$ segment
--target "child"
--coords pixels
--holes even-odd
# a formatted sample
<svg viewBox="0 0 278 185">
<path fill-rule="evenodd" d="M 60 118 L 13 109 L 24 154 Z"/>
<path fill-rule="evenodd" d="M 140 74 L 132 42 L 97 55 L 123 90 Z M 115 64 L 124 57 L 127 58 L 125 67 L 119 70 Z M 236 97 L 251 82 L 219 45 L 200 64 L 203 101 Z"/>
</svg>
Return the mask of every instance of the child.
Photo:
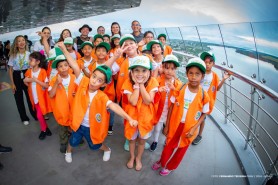
<svg viewBox="0 0 278 185">
<path fill-rule="evenodd" d="M 52 68 L 58 70 L 58 74 L 51 80 L 49 86 L 48 91 L 51 102 L 51 105 L 53 109 L 53 114 L 56 120 L 59 125 L 60 147 L 60 152 L 65 154 L 68 143 L 69 127 L 71 123 L 72 119 L 72 112 L 71 112 L 74 95 L 76 90 L 75 77 L 74 75 L 69 73 L 70 68 L 68 63 L 64 55 L 59 55 L 52 64 Z"/>
<path fill-rule="evenodd" d="M 11 47 L 9 54 L 10 58 L 8 63 L 9 67 L 9 74 L 11 82 L 11 87 L 16 103 L 17 108 L 20 115 L 21 120 L 24 125 L 28 125 L 29 123 L 29 119 L 26 113 L 24 102 L 23 91 L 25 95 L 30 113 L 35 120 L 37 120 L 36 114 L 32 107 L 32 106 L 28 92 L 27 86 L 23 83 L 24 76 L 26 72 L 30 67 L 28 61 L 30 53 L 27 49 L 28 46 L 27 46 L 25 38 L 21 35 L 17 35 L 19 36 L 16 36 Z"/>
<path fill-rule="evenodd" d="M 142 168 L 142 164 L 141 160 L 144 150 L 146 139 L 150 138 L 153 125 L 154 121 L 154 117 L 156 113 L 155 106 L 158 102 L 158 96 L 154 97 L 157 93 L 159 84 L 155 78 L 151 77 L 151 69 L 152 71 L 151 63 L 148 57 L 144 56 L 138 56 L 134 58 L 134 59 L 130 67 L 129 79 L 125 81 L 122 87 L 123 99 L 124 110 L 135 119 L 138 120 L 138 127 L 131 127 L 125 119 L 125 136 L 129 141 L 130 160 L 127 162 L 127 166 L 130 170 L 134 165 L 134 161 L 136 161 L 136 171 L 140 171 Z M 135 153 L 136 139 L 138 142 L 138 148 L 137 155 L 135 158 Z"/>
<path fill-rule="evenodd" d="M 46 57 L 39 52 L 34 52 L 29 55 L 30 60 L 29 64 L 31 68 L 27 70 L 25 74 L 24 83 L 29 86 L 28 87 L 28 91 L 30 98 L 31 102 L 37 113 L 37 117 L 40 123 L 41 131 L 39 138 L 41 140 L 45 139 L 46 136 L 51 136 L 52 134 L 43 116 L 44 115 L 50 112 L 51 112 L 48 107 L 49 107 L 47 100 L 47 93 L 46 89 L 48 88 L 48 80 L 46 70 L 47 66 L 45 58 Z"/>
<path fill-rule="evenodd" d="M 103 42 L 105 42 L 109 44 L 110 44 L 110 36 L 107 34 L 102 35 L 103 37 Z"/>
<path fill-rule="evenodd" d="M 121 37 L 120 42 L 121 50 L 122 48 L 124 52 L 123 56 L 116 61 L 115 66 L 113 70 L 114 73 L 118 73 L 118 75 L 116 87 L 116 92 L 117 102 L 120 103 L 122 99 L 122 95 L 121 91 L 123 84 L 125 81 L 125 80 L 129 78 L 129 67 L 132 63 L 134 60 L 134 58 L 138 56 L 138 46 L 136 41 L 134 37 L 130 34 L 125 34 L 125 35 Z M 124 145 L 124 149 L 127 151 L 129 151 L 129 143 L 127 139 Z M 146 144 L 145 149 L 149 149 L 150 145 L 146 142 Z"/>
<path fill-rule="evenodd" d="M 85 41 L 85 43 L 84 41 L 80 47 L 82 51 L 82 52 L 84 55 L 84 57 L 80 58 L 77 62 L 79 67 L 85 75 L 86 76 L 89 78 L 90 76 L 90 69 L 89 71 L 88 67 L 93 61 L 94 60 L 92 56 L 93 46 L 93 44 L 89 41 Z"/>
<path fill-rule="evenodd" d="M 164 34 L 159 34 L 157 39 L 162 43 L 164 52 L 164 56 L 172 54 L 172 48 L 168 45 L 166 43 L 166 35 Z"/>
<path fill-rule="evenodd" d="M 188 83 L 182 86 L 176 93 L 177 93 L 175 97 L 173 96 L 170 98 L 172 103 L 169 110 L 165 127 L 162 132 L 166 135 L 166 144 L 162 152 L 160 160 L 156 162 L 152 165 L 152 170 L 157 170 L 161 167 L 164 168 L 160 171 L 160 175 L 165 176 L 169 175 L 170 172 L 176 169 L 182 160 L 186 152 L 192 141 L 197 134 L 197 129 L 203 120 L 207 112 L 209 112 L 209 97 L 207 93 L 203 91 L 200 85 L 206 71 L 206 67 L 204 62 L 200 59 L 196 57 L 189 60 L 186 66 L 186 72 L 188 79 Z"/>
<path fill-rule="evenodd" d="M 75 60 L 79 60 L 81 57 L 81 56 L 78 52 L 74 50 L 73 43 L 74 45 L 73 39 L 70 37 L 68 37 L 64 39 L 64 43 L 67 49 L 70 54 Z"/>
<path fill-rule="evenodd" d="M 153 32 L 149 31 L 146 31 L 144 34 L 144 36 L 142 40 L 138 43 L 138 49 L 141 53 L 142 52 L 142 48 L 143 46 L 148 44 L 150 41 L 154 39 L 154 35 Z"/>
<path fill-rule="evenodd" d="M 101 42 L 101 43 L 97 45 L 95 49 L 97 58 L 96 62 L 91 63 L 88 67 L 91 73 L 99 66 L 101 65 L 105 65 L 107 56 L 110 49 L 110 45 L 109 44 L 105 42 Z M 106 85 L 106 86 L 103 91 L 109 98 L 110 100 L 114 102 L 115 100 L 115 94 L 114 83 L 114 79 L 112 78 L 110 83 Z M 108 135 L 113 135 L 114 114 L 114 112 L 110 110 L 109 109 L 110 117 L 109 124 Z M 115 65 L 115 62 L 113 66 L 112 64 L 112 69 Z M 116 71 L 115 70 L 111 70 L 114 71 Z M 112 74 L 115 75 L 115 73 Z"/>
<path fill-rule="evenodd" d="M 111 37 L 111 41 L 110 46 L 111 44 L 111 50 L 109 52 L 109 57 L 111 58 L 114 54 L 115 51 L 119 48 L 120 48 L 120 43 L 119 45 L 120 41 L 120 35 L 118 34 L 116 34 Z"/>
<path fill-rule="evenodd" d="M 105 145 L 103 143 L 107 135 L 109 114 L 106 108 L 110 109 L 125 119 L 127 119 L 132 127 L 137 125 L 137 121 L 134 120 L 121 109 L 121 107 L 111 101 L 105 93 L 100 90 L 100 88 L 104 88 L 108 83 L 109 85 L 111 79 L 112 73 L 109 67 L 104 65 L 97 67 L 89 78 L 80 73 L 80 70 L 77 64 L 70 55 L 64 46 L 63 42 L 58 43 L 60 48 L 61 48 L 74 72 L 76 77 L 75 83 L 79 86 L 74 99 L 72 111 L 73 115 L 71 127 L 73 131 L 71 136 L 69 142 L 65 156 L 66 162 L 71 163 L 72 161 L 72 147 L 78 146 L 83 136 L 85 137 L 89 146 L 92 150 L 96 150 L 100 149 L 104 151 L 103 161 L 109 161 L 111 153 L 111 149 Z"/>
<path fill-rule="evenodd" d="M 49 51 L 49 56 L 47 60 L 48 60 L 47 75 L 48 79 L 51 81 L 53 77 L 55 77 L 56 76 L 58 72 L 56 68 L 52 68 L 52 64 L 53 62 L 56 58 L 58 56 L 63 54 L 60 48 L 56 47 L 55 47 Z"/>
<path fill-rule="evenodd" d="M 94 37 L 94 44 L 92 44 L 96 47 L 99 43 L 104 42 L 103 36 L 99 34 L 96 34 Z M 91 55 L 93 58 L 93 59 L 97 60 L 97 55 L 96 57 L 95 50 L 97 49 L 93 48 Z"/>
<path fill-rule="evenodd" d="M 207 114 L 210 114 L 212 111 L 213 110 L 216 98 L 217 91 L 219 91 L 224 83 L 226 79 L 230 77 L 230 74 L 225 74 L 224 77 L 220 83 L 219 84 L 219 79 L 218 75 L 214 72 L 213 73 L 212 68 L 215 63 L 215 57 L 213 53 L 211 52 L 204 52 L 200 54 L 200 58 L 205 62 L 206 66 L 206 73 L 204 78 L 201 82 L 201 85 L 203 89 L 207 92 L 210 98 L 210 103 L 209 101 L 210 108 L 209 106 L 210 110 Z M 205 124 L 205 118 L 204 121 L 201 123 L 197 137 L 193 140 L 192 144 L 195 145 L 199 144 L 201 142 L 202 138 L 202 134 Z"/>
<path fill-rule="evenodd" d="M 151 144 L 150 149 L 151 152 L 156 150 L 158 142 L 159 135 L 163 126 L 165 123 L 167 118 L 168 110 L 169 107 L 171 103 L 170 98 L 172 96 L 175 89 L 180 89 L 182 82 L 177 79 L 176 78 L 176 70 L 180 65 L 176 56 L 172 55 L 167 55 L 164 60 L 162 64 L 163 75 L 157 78 L 159 85 L 159 90 L 161 97 L 160 101 L 159 102 L 158 108 L 155 119 L 155 124 L 156 124 L 153 131 L 154 137 L 153 143 Z"/>
<path fill-rule="evenodd" d="M 151 51 L 152 57 L 153 73 L 154 73 L 153 75 L 155 78 L 159 76 L 162 72 L 162 67 L 161 69 L 162 62 L 164 59 L 163 52 L 163 48 L 161 42 L 157 40 L 151 40 L 147 45 L 147 50 Z"/>
</svg>

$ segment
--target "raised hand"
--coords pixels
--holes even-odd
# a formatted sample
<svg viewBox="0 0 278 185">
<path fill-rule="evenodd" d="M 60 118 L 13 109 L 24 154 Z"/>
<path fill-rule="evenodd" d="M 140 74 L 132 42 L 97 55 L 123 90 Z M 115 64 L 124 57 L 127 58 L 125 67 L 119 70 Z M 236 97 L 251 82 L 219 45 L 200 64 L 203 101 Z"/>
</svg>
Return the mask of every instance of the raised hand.
<svg viewBox="0 0 278 185">
<path fill-rule="evenodd" d="M 57 76 L 56 82 L 57 84 L 61 84 L 63 80 L 59 74 Z"/>
<path fill-rule="evenodd" d="M 129 122 L 132 127 L 136 127 L 138 125 L 138 121 L 136 120 L 130 119 Z"/>
<path fill-rule="evenodd" d="M 57 43 L 58 47 L 63 51 L 66 50 L 66 46 L 65 46 L 63 41 L 61 41 Z"/>
<path fill-rule="evenodd" d="M 114 54 L 114 57 L 117 58 L 121 57 L 124 52 L 130 47 L 128 46 L 126 46 L 125 43 L 126 42 L 124 42 L 121 47 L 116 50 Z"/>
<path fill-rule="evenodd" d="M 232 74 L 231 72 L 224 72 L 224 76 L 223 77 L 225 80 L 229 78 Z"/>
</svg>

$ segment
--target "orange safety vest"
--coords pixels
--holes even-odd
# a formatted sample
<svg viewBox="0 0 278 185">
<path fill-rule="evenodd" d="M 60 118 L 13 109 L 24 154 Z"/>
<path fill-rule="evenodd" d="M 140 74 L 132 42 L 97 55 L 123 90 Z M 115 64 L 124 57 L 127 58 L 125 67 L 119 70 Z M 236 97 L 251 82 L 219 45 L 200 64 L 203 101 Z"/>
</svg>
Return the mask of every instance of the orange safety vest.
<svg viewBox="0 0 278 185">
<path fill-rule="evenodd" d="M 50 112 L 52 112 L 50 101 L 50 99 L 48 95 L 47 89 L 43 88 L 42 86 L 37 83 L 36 84 L 36 88 L 38 99 L 39 105 L 43 114 L 44 115 Z M 47 79 L 47 74 L 45 69 L 41 68 L 40 67 L 40 72 L 38 76 L 38 80 L 42 81 L 40 82 L 45 82 L 46 77 Z M 34 110 L 35 110 L 34 104 L 34 100 L 32 92 L 32 83 L 28 83 L 28 92 L 30 99 L 31 102 Z M 25 74 L 25 78 L 26 77 L 32 78 L 32 69 L 28 69 Z"/>
<path fill-rule="evenodd" d="M 91 139 L 94 144 L 98 144 L 103 143 L 107 135 L 107 133 L 109 125 L 109 119 L 110 115 L 108 111 L 107 110 L 106 105 L 109 100 L 108 96 L 103 92 L 101 90 L 97 90 L 97 93 L 93 99 L 89 108 L 90 135 Z M 84 76 L 81 81 L 78 87 L 75 97 L 73 101 L 72 116 L 72 124 L 70 125 L 72 129 L 76 132 L 79 128 L 83 120 L 87 110 L 89 103 L 89 78 L 88 78 Z"/>
<path fill-rule="evenodd" d="M 53 110 L 53 114 L 58 124 L 65 126 L 69 126 L 71 124 L 72 118 L 72 112 L 71 112 L 74 95 L 73 97 L 73 93 L 77 91 L 76 90 L 77 86 L 74 81 L 75 81 L 75 75 L 69 74 L 70 76 L 70 81 L 68 89 L 68 95 L 67 97 L 66 91 L 63 85 L 61 84 L 58 85 L 55 96 L 52 98 L 50 98 L 51 105 Z M 52 87 L 53 87 L 56 81 L 57 77 L 57 74 L 51 81 L 49 85 Z"/>
<path fill-rule="evenodd" d="M 115 100 L 116 93 L 115 92 L 114 84 L 114 80 L 115 79 L 111 78 L 111 81 L 109 85 L 108 83 L 103 91 L 109 98 L 110 100 L 114 102 Z M 96 62 L 92 62 L 88 67 L 88 68 L 92 73 L 96 68 Z"/>
<path fill-rule="evenodd" d="M 117 81 L 116 87 L 116 91 L 117 101 L 120 102 L 122 94 L 121 95 L 121 90 L 124 82 L 125 82 L 126 79 L 129 79 L 129 62 L 128 58 L 124 58 L 122 57 L 120 58 L 116 61 L 120 68 Z"/>
<path fill-rule="evenodd" d="M 198 92 L 195 97 L 193 101 L 191 103 L 187 112 L 184 128 L 182 133 L 181 138 L 179 145 L 180 148 L 183 147 L 190 145 L 190 144 L 198 134 L 198 129 L 196 129 L 193 136 L 189 138 L 186 137 L 186 133 L 188 133 L 191 128 L 196 125 L 202 113 L 203 107 L 205 104 L 209 102 L 209 97 L 207 93 L 208 92 L 203 91 L 201 86 L 200 85 Z M 184 109 L 184 100 L 185 90 L 188 84 L 186 84 L 178 93 L 176 90 L 176 98 L 170 118 L 169 125 L 169 129 L 167 137 L 167 145 L 173 137 L 181 121 L 183 115 Z"/>
<path fill-rule="evenodd" d="M 210 98 L 209 107 L 210 110 L 208 114 L 210 114 L 212 111 L 213 110 L 216 98 L 218 85 L 219 83 L 219 79 L 218 75 L 214 72 L 211 73 L 213 73 L 213 77 L 209 88 L 207 92 Z"/>
<path fill-rule="evenodd" d="M 158 105 L 159 99 L 160 98 L 159 93 L 156 93 L 155 97 L 154 98 L 154 102 L 149 104 L 149 105 L 144 104 L 141 95 L 139 95 L 138 101 L 136 106 L 132 106 L 129 102 L 126 94 L 123 94 L 123 98 L 122 100 L 123 104 L 123 108 L 128 115 L 133 119 L 138 121 L 138 124 L 137 128 L 130 126 L 129 122 L 126 120 L 124 120 L 125 130 L 125 137 L 130 140 L 135 133 L 137 129 L 138 128 L 139 131 L 142 137 L 143 137 L 148 133 L 152 131 L 154 123 L 154 119 L 156 114 L 156 110 L 155 106 Z M 160 86 L 155 78 L 151 77 L 148 84 L 145 90 L 149 93 L 153 88 Z M 126 90 L 130 91 L 132 94 L 133 90 L 134 92 L 132 84 L 130 82 L 128 78 L 124 83 L 122 87 L 122 93 Z"/>
<path fill-rule="evenodd" d="M 78 60 L 77 61 L 78 67 L 79 65 L 80 71 L 84 66 L 84 57 L 83 57 Z M 95 59 L 93 57 L 92 60 L 90 64 L 91 65 L 94 61 L 95 63 Z"/>
<path fill-rule="evenodd" d="M 155 124 L 157 124 L 160 118 L 161 117 L 165 102 L 166 96 L 166 92 L 160 92 L 160 96 L 161 96 L 158 106 L 157 115 L 156 113 L 155 120 Z M 165 76 L 163 73 L 163 75 L 157 78 L 158 84 L 159 82 L 159 87 L 161 87 L 165 86 Z M 180 80 L 176 79 L 174 81 L 174 86 L 176 90 L 179 90 L 181 88 L 182 84 L 182 82 Z M 168 95 L 168 108 L 170 107 L 171 103 L 170 99 L 172 95 L 173 97 L 174 90 L 170 90 L 169 94 Z"/>
<path fill-rule="evenodd" d="M 169 45 L 165 45 L 164 52 L 163 51 L 164 57 L 167 55 L 173 54 L 172 53 L 172 49 Z"/>
</svg>

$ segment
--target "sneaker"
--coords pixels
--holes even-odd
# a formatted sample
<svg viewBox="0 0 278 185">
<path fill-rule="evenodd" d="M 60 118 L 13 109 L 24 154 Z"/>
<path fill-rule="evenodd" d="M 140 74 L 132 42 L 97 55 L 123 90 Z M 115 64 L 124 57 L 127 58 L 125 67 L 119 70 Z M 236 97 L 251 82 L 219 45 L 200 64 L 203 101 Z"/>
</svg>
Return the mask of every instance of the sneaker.
<svg viewBox="0 0 278 185">
<path fill-rule="evenodd" d="M 11 147 L 7 147 L 0 145 L 0 153 L 7 153 L 12 151 L 12 148 Z"/>
<path fill-rule="evenodd" d="M 130 141 L 126 140 L 124 146 L 124 150 L 129 151 L 129 142 Z"/>
<path fill-rule="evenodd" d="M 103 160 L 104 161 L 109 161 L 111 153 L 111 149 L 109 147 L 109 151 L 104 151 Z"/>
<path fill-rule="evenodd" d="M 150 144 L 147 142 L 145 142 L 144 150 L 145 148 L 146 150 L 150 149 Z"/>
<path fill-rule="evenodd" d="M 114 135 L 113 134 L 113 126 L 109 126 L 108 132 L 108 136 Z"/>
<path fill-rule="evenodd" d="M 192 145 L 196 145 L 200 143 L 202 139 L 202 136 L 199 135 L 193 140 Z"/>
<path fill-rule="evenodd" d="M 67 163 L 71 163 L 72 161 L 72 153 L 67 153 L 67 150 L 65 154 L 65 159 Z"/>
<path fill-rule="evenodd" d="M 153 142 L 151 145 L 149 150 L 152 152 L 156 150 L 157 146 L 157 142 Z"/>
<path fill-rule="evenodd" d="M 46 128 L 46 134 L 47 136 L 51 136 L 52 134 L 52 133 L 49 128 Z"/>
<path fill-rule="evenodd" d="M 62 153 L 66 153 L 67 145 L 68 144 L 61 144 L 60 147 L 60 152 Z"/>
<path fill-rule="evenodd" d="M 46 132 L 42 131 L 41 132 L 39 136 L 39 139 L 42 140 L 44 140 L 46 136 Z"/>
<path fill-rule="evenodd" d="M 25 125 L 29 125 L 29 121 L 23 121 L 24 126 Z"/>
<path fill-rule="evenodd" d="M 159 161 L 155 162 L 152 166 L 152 169 L 156 171 L 161 167 L 161 163 L 160 165 Z"/>
<path fill-rule="evenodd" d="M 164 168 L 158 173 L 162 176 L 166 176 L 169 175 L 172 171 L 165 168 Z"/>
</svg>

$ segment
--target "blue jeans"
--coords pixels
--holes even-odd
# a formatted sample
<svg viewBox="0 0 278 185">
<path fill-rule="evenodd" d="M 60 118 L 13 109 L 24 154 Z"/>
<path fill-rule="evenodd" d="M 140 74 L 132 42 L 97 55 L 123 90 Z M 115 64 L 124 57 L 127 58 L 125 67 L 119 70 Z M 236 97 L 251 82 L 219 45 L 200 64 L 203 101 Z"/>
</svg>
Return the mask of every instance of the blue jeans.
<svg viewBox="0 0 278 185">
<path fill-rule="evenodd" d="M 77 147 L 80 143 L 83 137 L 85 137 L 86 140 L 91 150 L 98 150 L 102 145 L 102 143 L 98 144 L 93 144 L 91 139 L 90 136 L 90 128 L 88 127 L 82 126 L 82 124 L 76 132 L 72 131 L 72 134 L 69 140 L 70 145 L 73 147 Z"/>
</svg>

